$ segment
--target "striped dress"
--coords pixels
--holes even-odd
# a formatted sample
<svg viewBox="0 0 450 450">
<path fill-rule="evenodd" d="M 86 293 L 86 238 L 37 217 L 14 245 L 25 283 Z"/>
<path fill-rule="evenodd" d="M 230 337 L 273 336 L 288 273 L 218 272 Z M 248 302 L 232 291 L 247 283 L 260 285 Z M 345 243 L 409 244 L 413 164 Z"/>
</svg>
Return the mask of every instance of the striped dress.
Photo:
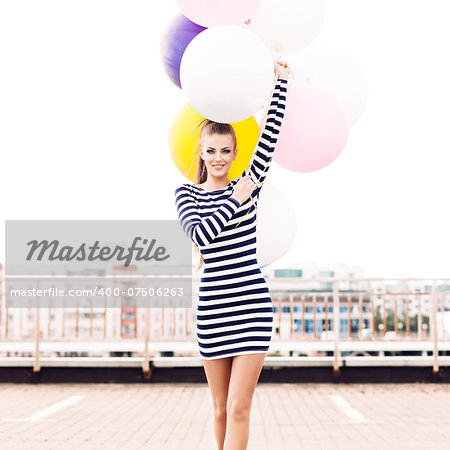
<svg viewBox="0 0 450 450">
<path fill-rule="evenodd" d="M 258 187 L 253 192 L 254 204 L 249 197 L 243 204 L 231 197 L 234 188 L 240 177 L 237 177 L 224 188 L 212 191 L 208 191 L 194 184 L 186 183 L 175 190 L 175 202 L 179 219 L 185 233 L 199 248 L 204 260 L 203 272 L 200 280 L 196 319 L 198 349 L 202 358 L 210 360 L 243 354 L 264 353 L 268 351 L 272 336 L 274 315 L 269 289 L 256 258 L 256 209 L 260 191 L 272 158 L 285 111 L 288 80 L 280 78 L 276 81 L 267 113 L 267 119 L 249 165 L 241 176 L 249 175 Z"/>
</svg>

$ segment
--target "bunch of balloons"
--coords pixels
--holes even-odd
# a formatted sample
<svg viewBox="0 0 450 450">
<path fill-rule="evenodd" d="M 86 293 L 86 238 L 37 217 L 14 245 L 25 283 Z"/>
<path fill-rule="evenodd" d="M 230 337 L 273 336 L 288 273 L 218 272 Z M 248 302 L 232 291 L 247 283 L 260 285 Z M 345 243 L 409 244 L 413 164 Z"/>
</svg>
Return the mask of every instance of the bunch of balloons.
<svg viewBox="0 0 450 450">
<path fill-rule="evenodd" d="M 256 117 L 267 102 L 274 85 L 273 61 L 281 57 L 288 60 L 293 76 L 289 89 L 286 109 L 273 160 L 287 170 L 298 172 L 311 172 L 326 167 L 340 155 L 347 141 L 350 127 L 356 123 L 364 110 L 367 98 L 367 82 L 357 62 L 350 57 L 334 50 L 305 50 L 316 38 L 324 25 L 326 0 L 175 0 L 181 12 L 168 24 L 161 41 L 161 57 L 164 68 L 171 81 L 183 91 L 188 103 L 175 117 L 171 127 L 169 142 L 172 157 L 177 168 L 192 181 L 194 177 L 194 161 L 196 157 L 196 124 L 203 118 L 232 124 L 236 131 L 239 153 L 229 173 L 230 180 L 240 175 L 249 163 L 260 133 Z M 276 190 L 266 190 L 273 206 L 288 205 Z M 264 194 L 260 199 L 260 211 L 269 210 L 263 206 Z"/>
</svg>

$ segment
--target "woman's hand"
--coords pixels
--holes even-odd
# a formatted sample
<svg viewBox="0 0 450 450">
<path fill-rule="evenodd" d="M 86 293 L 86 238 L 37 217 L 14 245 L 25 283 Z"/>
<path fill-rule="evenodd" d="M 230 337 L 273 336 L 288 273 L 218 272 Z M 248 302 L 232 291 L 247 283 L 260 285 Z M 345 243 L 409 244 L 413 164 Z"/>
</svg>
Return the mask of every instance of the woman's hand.
<svg viewBox="0 0 450 450">
<path fill-rule="evenodd" d="M 279 69 L 282 68 L 278 74 L 278 78 L 288 79 L 291 73 L 291 71 L 289 67 L 288 66 L 288 62 L 284 60 L 280 59 L 279 59 L 274 62 L 274 71 L 275 75 L 276 75 Z"/>
<path fill-rule="evenodd" d="M 233 192 L 232 196 L 239 201 L 241 205 L 249 198 L 252 192 L 256 189 L 256 185 L 251 178 L 249 174 L 245 176 L 240 178 L 236 184 Z"/>
</svg>

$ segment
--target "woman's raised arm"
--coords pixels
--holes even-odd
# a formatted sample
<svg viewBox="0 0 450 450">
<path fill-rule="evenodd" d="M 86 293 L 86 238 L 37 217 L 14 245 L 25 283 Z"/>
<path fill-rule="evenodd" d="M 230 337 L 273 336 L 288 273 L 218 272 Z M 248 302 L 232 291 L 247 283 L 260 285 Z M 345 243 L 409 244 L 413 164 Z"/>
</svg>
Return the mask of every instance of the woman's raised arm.
<svg viewBox="0 0 450 450">
<path fill-rule="evenodd" d="M 267 172 L 270 166 L 285 112 L 286 106 L 288 86 L 288 79 L 278 78 L 270 100 L 270 104 L 267 113 L 264 127 L 255 149 L 248 167 L 241 176 L 250 175 L 253 181 L 257 186 L 253 193 L 254 198 L 258 195 Z"/>
</svg>

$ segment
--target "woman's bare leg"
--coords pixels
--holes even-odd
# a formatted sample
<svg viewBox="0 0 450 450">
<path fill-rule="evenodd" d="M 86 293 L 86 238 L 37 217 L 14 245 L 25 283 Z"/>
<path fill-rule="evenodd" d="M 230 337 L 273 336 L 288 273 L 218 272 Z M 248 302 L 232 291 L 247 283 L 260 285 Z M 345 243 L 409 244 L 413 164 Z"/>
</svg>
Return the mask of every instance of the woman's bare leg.
<svg viewBox="0 0 450 450">
<path fill-rule="evenodd" d="M 231 372 L 232 357 L 226 357 L 213 360 L 209 360 L 203 359 L 203 363 L 206 375 L 212 396 L 214 411 L 214 429 L 218 450 L 223 450 L 227 423 L 227 400 L 229 384 Z"/>
<path fill-rule="evenodd" d="M 247 449 L 249 434 L 249 428 L 250 414 L 254 391 L 261 372 L 266 353 L 259 353 L 257 354 L 238 355 L 233 357 L 229 390 L 228 395 L 228 403 L 227 410 L 228 414 L 227 423 L 227 428 L 224 447 L 225 450 L 243 450 Z"/>
</svg>

